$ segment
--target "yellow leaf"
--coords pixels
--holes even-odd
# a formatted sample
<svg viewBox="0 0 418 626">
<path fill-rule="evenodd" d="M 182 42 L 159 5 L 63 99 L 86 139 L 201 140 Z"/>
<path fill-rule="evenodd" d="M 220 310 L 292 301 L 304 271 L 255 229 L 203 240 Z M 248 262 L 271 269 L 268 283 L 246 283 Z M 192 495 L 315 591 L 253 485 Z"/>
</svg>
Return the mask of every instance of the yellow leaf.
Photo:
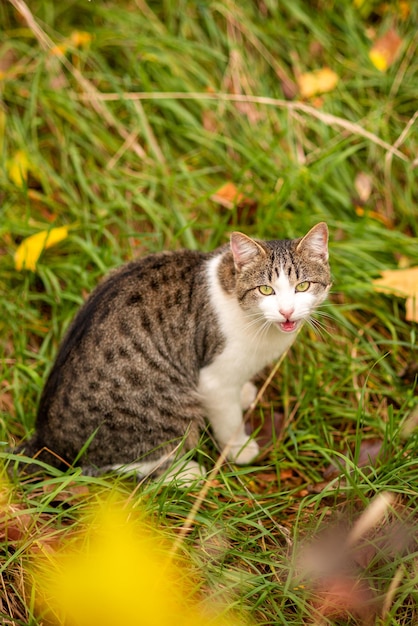
<svg viewBox="0 0 418 626">
<path fill-rule="evenodd" d="M 334 71 L 327 67 L 313 71 L 301 74 L 297 79 L 300 93 L 303 98 L 310 98 L 316 95 L 332 91 L 338 83 L 339 77 Z"/>
<path fill-rule="evenodd" d="M 84 31 L 73 31 L 70 36 L 70 39 L 72 43 L 75 47 L 85 47 L 90 44 L 93 38 L 92 34 L 88 32 Z"/>
<path fill-rule="evenodd" d="M 17 249 L 14 256 L 15 266 L 16 270 L 20 271 L 23 269 L 35 271 L 38 260 L 44 249 L 50 248 L 66 238 L 68 235 L 68 227 L 64 226 L 41 231 L 24 239 L 20 244 Z"/>
<path fill-rule="evenodd" d="M 25 150 L 17 150 L 14 154 L 7 162 L 7 169 L 9 177 L 18 187 L 23 187 L 27 180 L 28 172 L 30 168 L 29 158 Z"/>
<path fill-rule="evenodd" d="M 409 3 L 405 0 L 401 0 L 399 3 L 399 13 L 400 17 L 403 21 L 407 20 L 410 14 L 411 10 Z"/>
<path fill-rule="evenodd" d="M 54 56 L 62 57 L 67 52 L 69 45 L 68 43 L 64 41 L 63 43 L 55 45 L 49 50 L 49 54 L 53 55 Z"/>
<path fill-rule="evenodd" d="M 383 72 L 387 70 L 388 66 L 388 62 L 386 57 L 383 53 L 378 50 L 371 49 L 369 53 L 369 57 L 374 66 L 380 71 Z"/>
<path fill-rule="evenodd" d="M 392 65 L 396 58 L 402 42 L 402 40 L 398 35 L 394 29 L 390 29 L 381 37 L 377 39 L 369 52 L 369 58 L 378 70 L 384 72 Z"/>
<path fill-rule="evenodd" d="M 34 574 L 34 581 L 43 616 L 48 608 L 55 617 L 54 624 L 70 624 L 74 626 L 140 626 L 166 626 L 171 623 L 180 626 L 237 626 L 237 621 L 216 616 L 216 601 L 211 607 L 211 615 L 205 612 L 195 596 L 193 578 L 186 562 L 173 559 L 164 538 L 146 523 L 138 519 L 134 511 L 106 502 L 94 516 L 84 535 L 61 552 L 38 559 L 38 567 Z"/>
<path fill-rule="evenodd" d="M 377 292 L 388 292 L 406 298 L 406 320 L 411 321 L 418 322 L 418 267 L 411 267 L 406 269 L 386 270 L 382 271 L 382 278 L 376 279 L 372 282 Z"/>
</svg>

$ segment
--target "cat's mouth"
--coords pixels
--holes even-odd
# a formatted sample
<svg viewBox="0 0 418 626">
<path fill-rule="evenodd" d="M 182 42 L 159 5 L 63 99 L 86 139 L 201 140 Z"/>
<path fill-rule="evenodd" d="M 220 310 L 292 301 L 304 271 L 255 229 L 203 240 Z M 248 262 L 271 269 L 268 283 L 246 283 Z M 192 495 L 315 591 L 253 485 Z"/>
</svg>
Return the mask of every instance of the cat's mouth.
<svg viewBox="0 0 418 626">
<path fill-rule="evenodd" d="M 285 320 L 287 321 L 283 322 L 279 322 L 278 325 L 281 331 L 289 333 L 295 331 L 298 326 L 298 321 Z"/>
</svg>

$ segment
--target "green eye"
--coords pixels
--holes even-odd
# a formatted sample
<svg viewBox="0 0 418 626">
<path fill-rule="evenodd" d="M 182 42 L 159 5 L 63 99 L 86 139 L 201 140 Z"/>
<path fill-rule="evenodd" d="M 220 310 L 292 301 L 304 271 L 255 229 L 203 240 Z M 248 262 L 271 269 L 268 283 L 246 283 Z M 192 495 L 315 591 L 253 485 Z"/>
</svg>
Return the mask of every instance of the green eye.
<svg viewBox="0 0 418 626">
<path fill-rule="evenodd" d="M 311 283 L 308 281 L 304 281 L 298 284 L 297 284 L 295 288 L 296 292 L 304 292 L 308 290 L 310 286 Z"/>
<path fill-rule="evenodd" d="M 271 286 L 267 285 L 262 285 L 258 287 L 259 291 L 262 295 L 267 296 L 272 295 L 274 292 L 273 288 Z"/>
</svg>

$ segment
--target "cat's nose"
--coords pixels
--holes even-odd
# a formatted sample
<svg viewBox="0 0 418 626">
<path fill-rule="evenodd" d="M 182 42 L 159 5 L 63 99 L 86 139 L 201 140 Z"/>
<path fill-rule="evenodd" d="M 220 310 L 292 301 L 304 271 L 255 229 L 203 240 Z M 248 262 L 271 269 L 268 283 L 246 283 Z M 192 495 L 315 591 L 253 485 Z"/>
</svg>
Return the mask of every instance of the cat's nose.
<svg viewBox="0 0 418 626">
<path fill-rule="evenodd" d="M 288 308 L 290 309 L 279 309 L 279 313 L 287 320 L 290 320 L 294 312 L 294 309 L 292 308 Z"/>
</svg>

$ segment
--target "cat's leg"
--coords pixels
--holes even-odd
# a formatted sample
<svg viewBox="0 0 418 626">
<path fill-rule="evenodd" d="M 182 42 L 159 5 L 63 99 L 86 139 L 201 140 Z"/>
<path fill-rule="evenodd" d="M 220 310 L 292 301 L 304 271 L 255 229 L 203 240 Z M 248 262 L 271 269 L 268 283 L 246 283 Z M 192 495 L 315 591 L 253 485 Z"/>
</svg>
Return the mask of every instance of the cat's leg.
<svg viewBox="0 0 418 626">
<path fill-rule="evenodd" d="M 222 449 L 227 446 L 228 447 L 227 458 L 238 464 L 247 464 L 252 462 L 259 454 L 259 447 L 256 441 L 247 434 L 242 416 L 242 410 L 238 399 L 228 402 L 224 395 L 219 403 L 211 403 L 210 408 L 208 405 L 208 418 L 213 430 L 215 437 Z"/>
<path fill-rule="evenodd" d="M 227 457 L 238 464 L 246 464 L 252 462 L 259 452 L 259 447 L 255 440 L 247 435 L 243 419 L 241 406 L 240 387 L 225 387 L 224 381 L 216 381 L 211 375 L 201 372 L 199 390 L 206 413 L 216 439 L 222 449 L 228 447 Z"/>
<path fill-rule="evenodd" d="M 206 469 L 195 461 L 189 460 L 182 465 L 177 463 L 171 467 L 164 477 L 163 483 L 170 483 L 174 482 L 180 486 L 186 487 L 192 485 L 194 482 L 203 480 L 206 474 Z"/>
<path fill-rule="evenodd" d="M 257 397 L 258 389 L 250 380 L 243 385 L 241 389 L 240 399 L 241 407 L 244 411 L 245 410 L 249 409 L 252 404 Z"/>
<path fill-rule="evenodd" d="M 90 466 L 83 466 L 83 472 L 85 475 L 96 476 L 111 472 L 115 472 L 119 474 L 134 474 L 138 480 L 154 476 L 157 477 L 164 474 L 163 483 L 169 483 L 174 482 L 179 486 L 187 487 L 197 480 L 202 480 L 206 474 L 206 470 L 195 461 L 191 460 L 178 460 L 173 462 L 172 453 L 165 454 L 159 458 L 152 461 L 142 461 L 125 464 L 116 464 L 98 468 L 94 468 Z M 165 474 L 163 470 L 168 470 Z"/>
</svg>

